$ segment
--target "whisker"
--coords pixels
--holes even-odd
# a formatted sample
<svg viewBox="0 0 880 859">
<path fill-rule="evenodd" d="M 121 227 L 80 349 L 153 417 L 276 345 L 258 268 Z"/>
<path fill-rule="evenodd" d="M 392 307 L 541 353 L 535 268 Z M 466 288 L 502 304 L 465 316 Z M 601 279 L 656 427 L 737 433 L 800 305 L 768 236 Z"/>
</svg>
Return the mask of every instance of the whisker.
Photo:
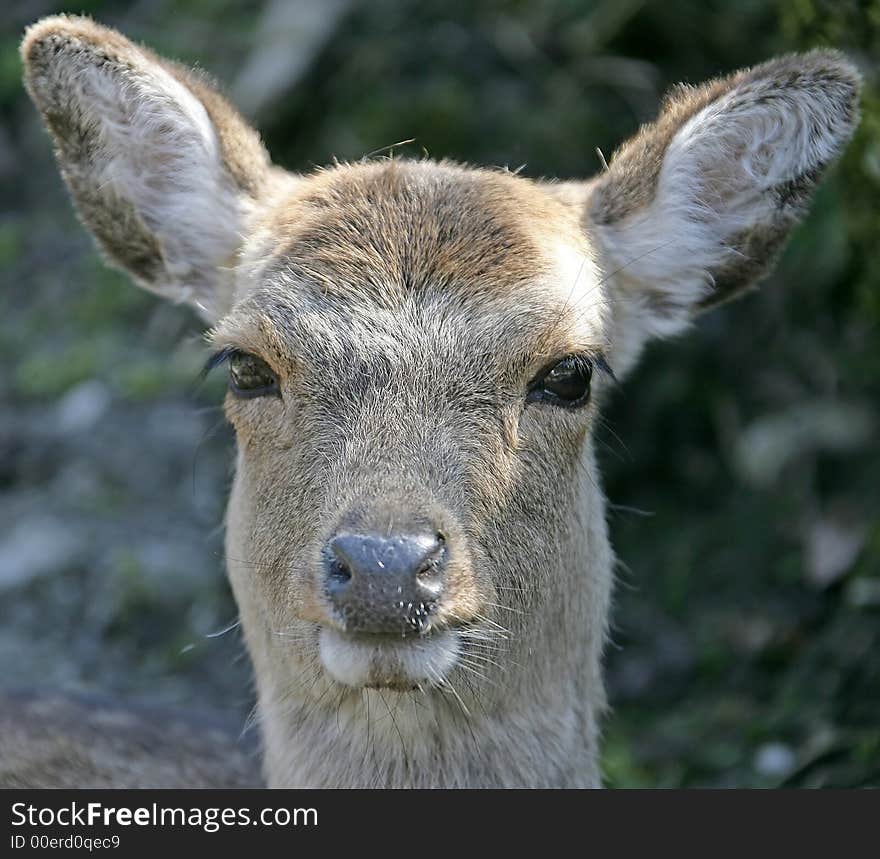
<svg viewBox="0 0 880 859">
<path fill-rule="evenodd" d="M 509 634 L 512 632 L 510 630 L 498 623 L 482 614 L 476 614 L 475 617 L 484 622 L 489 624 L 497 629 L 501 632 L 505 634 Z"/>
<path fill-rule="evenodd" d="M 226 634 L 240 626 L 242 621 L 238 618 L 221 630 L 211 633 L 206 634 L 204 637 L 209 639 L 218 638 Z"/>
<path fill-rule="evenodd" d="M 224 561 L 230 561 L 248 567 L 267 567 L 271 568 L 275 566 L 275 564 L 268 562 L 263 562 L 249 561 L 237 558 L 218 552 L 213 552 L 214 555 Z"/>
<path fill-rule="evenodd" d="M 517 614 L 522 615 L 525 613 L 521 610 L 500 604 L 492 602 L 486 602 L 485 604 L 491 607 L 511 612 Z"/>
</svg>

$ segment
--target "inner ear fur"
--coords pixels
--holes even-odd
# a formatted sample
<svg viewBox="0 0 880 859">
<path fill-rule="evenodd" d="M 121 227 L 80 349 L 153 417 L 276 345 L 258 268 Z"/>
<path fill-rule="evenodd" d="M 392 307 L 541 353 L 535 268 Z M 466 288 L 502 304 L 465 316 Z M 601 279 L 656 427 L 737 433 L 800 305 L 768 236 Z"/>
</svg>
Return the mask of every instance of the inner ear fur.
<svg viewBox="0 0 880 859">
<path fill-rule="evenodd" d="M 256 132 L 240 117 L 204 75 L 186 69 L 85 18 L 60 15 L 44 19 L 29 28 L 21 45 L 26 87 L 53 138 L 59 166 L 80 215 L 112 263 L 126 270 L 143 286 L 169 298 L 195 304 L 207 319 L 215 319 L 229 301 L 232 288 L 229 269 L 239 250 L 243 218 L 265 187 L 271 162 Z"/>
<path fill-rule="evenodd" d="M 592 183 L 587 204 L 587 225 L 604 244 L 612 267 L 620 267 L 627 281 L 643 288 L 642 301 L 670 319 L 697 312 L 733 298 L 752 286 L 771 268 L 792 226 L 803 216 L 815 187 L 828 165 L 837 157 L 857 125 L 860 78 L 852 64 L 836 51 L 819 50 L 804 54 L 785 56 L 700 86 L 679 85 L 666 96 L 657 120 L 646 125 L 614 153 L 608 169 Z"/>
</svg>

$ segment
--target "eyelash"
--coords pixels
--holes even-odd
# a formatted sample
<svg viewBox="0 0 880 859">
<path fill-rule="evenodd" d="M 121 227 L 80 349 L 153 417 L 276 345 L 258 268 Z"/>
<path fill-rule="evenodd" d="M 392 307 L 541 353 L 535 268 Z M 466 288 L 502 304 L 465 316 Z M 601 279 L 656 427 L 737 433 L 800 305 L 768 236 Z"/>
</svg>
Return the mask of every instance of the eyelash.
<svg viewBox="0 0 880 859">
<path fill-rule="evenodd" d="M 235 352 L 239 351 L 232 347 L 225 347 L 225 348 L 211 355 L 206 362 L 201 372 L 201 378 L 205 378 L 212 370 L 226 362 Z"/>
<path fill-rule="evenodd" d="M 252 399 L 267 396 L 281 397 L 281 393 L 278 386 L 277 377 L 271 367 L 259 357 L 234 347 L 226 347 L 209 357 L 202 371 L 203 380 L 211 370 L 225 363 L 230 363 L 229 380 L 228 384 L 230 392 L 238 399 Z M 235 381 L 233 368 L 231 362 L 238 356 L 245 358 L 251 358 L 264 365 L 273 379 L 273 384 L 254 388 L 238 387 Z"/>
<path fill-rule="evenodd" d="M 616 382 L 614 372 L 601 352 L 588 352 L 584 351 L 563 354 L 545 363 L 532 379 L 530 385 L 540 379 L 563 361 L 571 360 L 595 370 L 599 370 Z"/>
<path fill-rule="evenodd" d="M 590 381 L 594 376 L 596 370 L 602 372 L 612 380 L 616 381 L 613 371 L 601 353 L 574 353 L 557 358 L 543 366 L 541 370 L 532 378 L 527 387 L 526 402 L 547 402 L 568 408 L 576 408 L 586 405 L 590 400 Z M 554 370 L 567 363 L 574 372 L 579 373 L 587 379 L 585 395 L 577 401 L 565 401 L 546 393 L 544 385 Z"/>
</svg>

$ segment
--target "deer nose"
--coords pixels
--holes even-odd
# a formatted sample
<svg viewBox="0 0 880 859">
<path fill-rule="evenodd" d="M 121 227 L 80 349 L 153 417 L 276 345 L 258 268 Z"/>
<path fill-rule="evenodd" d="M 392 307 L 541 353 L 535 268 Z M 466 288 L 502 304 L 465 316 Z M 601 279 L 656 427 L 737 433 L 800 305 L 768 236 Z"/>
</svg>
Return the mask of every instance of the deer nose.
<svg viewBox="0 0 880 859">
<path fill-rule="evenodd" d="M 324 551 L 325 592 L 348 633 L 417 635 L 426 630 L 443 592 L 447 559 L 446 541 L 441 534 L 428 532 L 383 536 L 373 533 L 355 533 L 343 532 L 330 539 Z"/>
</svg>

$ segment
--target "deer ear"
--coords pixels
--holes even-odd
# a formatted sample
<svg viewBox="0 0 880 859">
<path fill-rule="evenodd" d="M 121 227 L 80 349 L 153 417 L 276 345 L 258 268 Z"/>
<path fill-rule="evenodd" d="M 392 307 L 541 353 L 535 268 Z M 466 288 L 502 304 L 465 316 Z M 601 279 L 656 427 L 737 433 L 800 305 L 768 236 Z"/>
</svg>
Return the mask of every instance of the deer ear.
<svg viewBox="0 0 880 859">
<path fill-rule="evenodd" d="M 756 283 L 769 269 L 791 228 L 803 216 L 815 185 L 854 131 L 858 118 L 859 74 L 843 56 L 830 50 L 787 56 L 696 88 L 681 86 L 667 97 L 658 119 L 617 150 L 607 170 L 593 182 L 587 200 L 587 227 L 603 261 L 623 324 L 636 339 L 678 333 L 698 311 L 736 296 Z"/>
<path fill-rule="evenodd" d="M 243 221 L 261 194 L 270 169 L 268 156 L 257 135 L 212 87 L 201 78 L 85 18 L 59 16 L 42 19 L 28 30 L 22 45 L 26 86 L 53 138 L 61 171 L 80 215 L 111 261 L 131 274 L 139 284 L 170 299 L 191 303 L 211 322 L 230 307 L 234 284 L 232 269 L 240 246 Z"/>
</svg>

